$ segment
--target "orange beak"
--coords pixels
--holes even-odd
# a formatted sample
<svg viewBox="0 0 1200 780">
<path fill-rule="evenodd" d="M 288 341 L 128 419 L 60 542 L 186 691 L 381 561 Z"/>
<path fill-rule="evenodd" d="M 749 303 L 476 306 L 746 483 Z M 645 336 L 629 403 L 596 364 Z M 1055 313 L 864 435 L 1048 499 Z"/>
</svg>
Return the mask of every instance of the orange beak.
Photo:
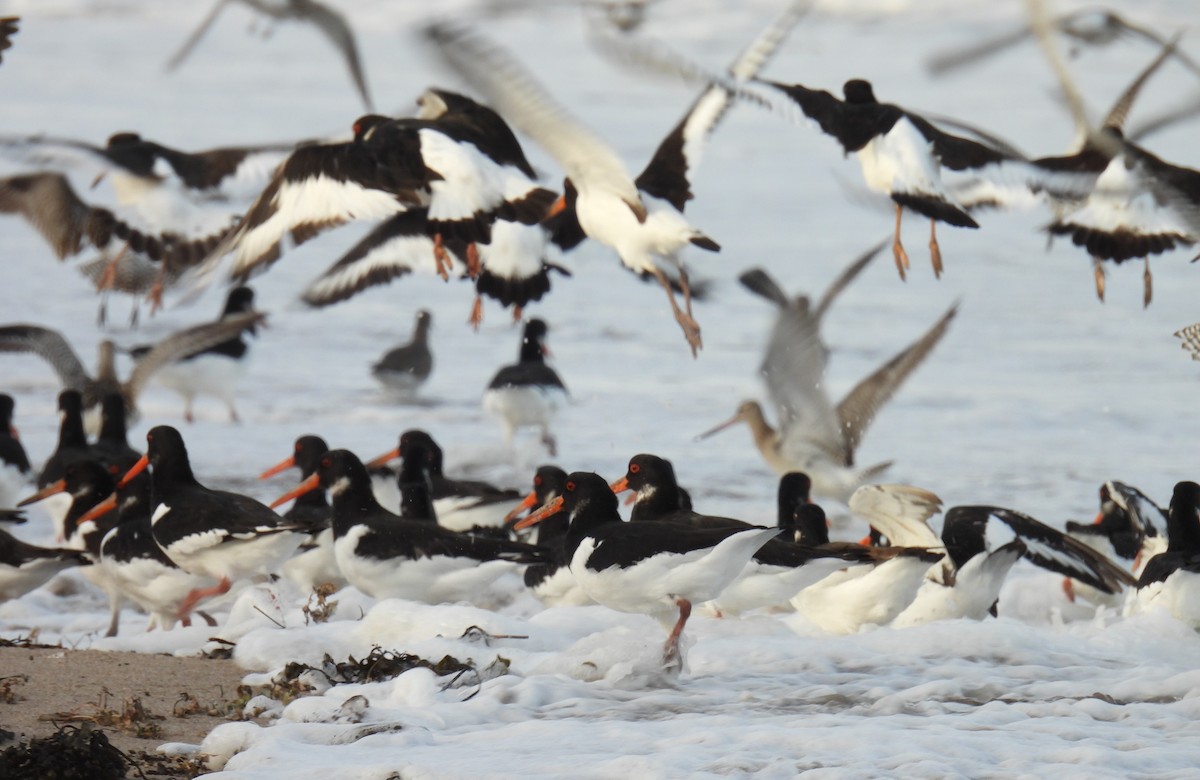
<svg viewBox="0 0 1200 780">
<path fill-rule="evenodd" d="M 558 199 L 553 203 L 547 211 L 544 220 L 552 218 L 565 210 L 567 204 L 565 195 L 560 195 Z"/>
<path fill-rule="evenodd" d="M 1097 514 L 1093 522 L 1094 525 L 1098 525 L 1102 523 L 1104 518 L 1104 513 L 1101 509 Z"/>
<path fill-rule="evenodd" d="M 125 487 L 130 482 L 144 471 L 148 467 L 149 461 L 148 454 L 144 454 L 129 470 L 121 479 L 116 486 L 118 490 Z"/>
<path fill-rule="evenodd" d="M 103 516 L 116 509 L 118 505 L 118 501 L 116 493 L 114 493 L 88 511 L 77 520 L 77 524 L 95 520 Z"/>
<path fill-rule="evenodd" d="M 65 479 L 61 479 L 40 490 L 34 494 L 18 502 L 17 507 L 23 507 L 35 503 L 55 494 L 61 493 L 66 491 L 66 484 Z"/>
<path fill-rule="evenodd" d="M 538 501 L 536 491 L 532 491 L 525 496 L 521 503 L 506 515 L 504 519 L 504 525 L 512 524 L 521 513 L 533 507 Z"/>
<path fill-rule="evenodd" d="M 610 484 L 610 489 L 615 494 L 619 494 L 630 489 L 627 476 L 624 476 Z"/>
<path fill-rule="evenodd" d="M 530 527 L 555 514 L 562 510 L 564 503 L 564 497 L 558 497 L 538 510 L 517 523 L 513 526 L 514 530 L 521 530 Z"/>
<path fill-rule="evenodd" d="M 273 509 L 287 502 L 319 488 L 320 484 L 319 476 L 316 473 L 301 482 L 296 488 L 273 501 L 269 506 Z"/>
<path fill-rule="evenodd" d="M 258 478 L 261 480 L 269 478 L 295 466 L 296 464 L 294 455 L 285 459 L 279 463 L 260 474 Z"/>
<path fill-rule="evenodd" d="M 872 542 L 871 540 L 870 533 L 862 538 L 859 542 L 860 545 L 865 546 L 872 546 Z"/>
<path fill-rule="evenodd" d="M 397 448 L 375 458 L 365 464 L 368 469 L 381 467 L 392 461 L 401 457 L 400 450 Z"/>
</svg>

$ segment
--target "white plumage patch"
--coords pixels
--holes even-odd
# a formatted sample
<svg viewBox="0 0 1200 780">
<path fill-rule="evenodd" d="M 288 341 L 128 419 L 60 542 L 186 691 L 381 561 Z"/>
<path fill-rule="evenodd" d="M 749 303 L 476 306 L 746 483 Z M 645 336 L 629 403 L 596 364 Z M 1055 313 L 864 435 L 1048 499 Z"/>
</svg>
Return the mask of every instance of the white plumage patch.
<svg viewBox="0 0 1200 780">
<path fill-rule="evenodd" d="M 911 602 L 924 581 L 925 574 L 929 566 L 927 562 L 915 557 L 898 557 L 874 567 L 857 567 L 837 572 L 798 593 L 791 602 L 798 612 L 824 630 L 831 633 L 844 634 L 855 633 L 864 625 L 889 623 Z"/>
<path fill-rule="evenodd" d="M 277 246 L 288 231 L 300 225 L 310 223 L 320 224 L 357 220 L 381 219 L 404 210 L 404 206 L 392 195 L 383 191 L 365 188 L 353 182 L 336 180 L 323 174 L 309 179 L 283 182 L 274 198 L 275 212 L 267 220 L 241 233 L 234 254 L 232 273 L 239 274 L 248 271 Z"/>
<path fill-rule="evenodd" d="M 1128 168 L 1123 155 L 1114 158 L 1096 181 L 1094 189 L 1080 208 L 1061 220 L 1066 224 L 1110 232 L 1124 231 L 1137 235 L 1174 235 L 1195 238 L 1187 224 L 1180 220 L 1175 211 L 1162 204 L 1135 173 Z"/>
<path fill-rule="evenodd" d="M 490 244 L 478 246 L 482 265 L 495 275 L 508 279 L 529 278 L 542 270 L 547 241 L 545 231 L 538 225 L 529 226 L 514 222 L 499 220 L 493 224 Z"/>
<path fill-rule="evenodd" d="M 483 398 L 483 408 L 488 412 L 499 417 L 513 428 L 529 426 L 547 426 L 559 409 L 567 403 L 568 396 L 562 388 L 536 385 L 497 388 L 486 391 Z"/>
<path fill-rule="evenodd" d="M 895 193 L 906 193 L 947 198 L 941 183 L 939 166 L 933 154 L 932 145 L 907 118 L 900 118 L 887 134 L 873 139 L 857 153 L 866 184 L 874 190 L 888 194 Z"/>
<path fill-rule="evenodd" d="M 585 565 L 594 551 L 606 544 L 621 544 L 619 537 L 597 543 L 593 537 L 586 537 L 575 551 L 570 564 L 570 570 L 585 593 L 598 603 L 618 611 L 651 614 L 661 618 L 673 614 L 676 609 L 675 598 L 683 598 L 695 604 L 715 599 L 739 574 L 756 551 L 770 539 L 779 533 L 779 529 L 759 529 L 755 528 L 730 535 L 714 546 L 683 553 L 661 553 L 644 558 L 632 566 L 624 568 L 614 566 L 598 572 Z"/>
<path fill-rule="evenodd" d="M 152 525 L 156 524 L 171 511 L 170 506 L 165 503 L 159 503 L 154 510 L 151 517 L 151 521 Z"/>
<path fill-rule="evenodd" d="M 457 142 L 434 130 L 424 129 L 419 131 L 422 157 L 426 166 L 444 178 L 430 182 L 432 194 L 429 206 L 429 219 L 433 221 L 451 221 L 467 219 L 493 211 L 503 202 L 503 179 L 498 166 L 471 145 Z"/>
</svg>

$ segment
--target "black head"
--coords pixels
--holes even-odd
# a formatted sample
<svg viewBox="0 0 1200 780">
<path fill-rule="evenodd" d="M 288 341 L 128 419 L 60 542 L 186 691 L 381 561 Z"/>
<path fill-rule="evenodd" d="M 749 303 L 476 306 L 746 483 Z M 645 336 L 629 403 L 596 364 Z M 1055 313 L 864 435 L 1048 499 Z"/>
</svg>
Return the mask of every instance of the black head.
<svg viewBox="0 0 1200 780">
<path fill-rule="evenodd" d="M 82 395 L 77 390 L 63 390 L 58 397 L 58 410 L 60 414 L 81 415 L 83 407 Z"/>
<path fill-rule="evenodd" d="M 320 457 L 316 471 L 321 487 L 329 490 L 335 498 L 351 487 L 360 489 L 365 486 L 369 494 L 370 478 L 366 468 L 358 457 L 348 450 L 337 449 L 328 451 Z"/>
<path fill-rule="evenodd" d="M 418 333 L 426 333 L 430 329 L 432 322 L 432 315 L 428 310 L 422 309 L 417 312 L 415 324 L 415 328 Z"/>
<path fill-rule="evenodd" d="M 878 102 L 873 92 L 872 86 L 870 82 L 862 79 L 853 79 L 846 82 L 843 87 L 844 98 L 847 103 L 864 104 L 873 104 Z"/>
<path fill-rule="evenodd" d="M 102 431 L 110 436 L 119 436 L 123 439 L 126 432 L 126 408 L 124 399 L 120 393 L 109 393 L 104 396 L 101 403 L 101 423 Z"/>
<path fill-rule="evenodd" d="M 361 117 L 354 122 L 353 126 L 354 138 L 357 143 L 366 140 L 376 128 L 391 121 L 388 117 L 375 114 L 369 114 Z"/>
<path fill-rule="evenodd" d="M 519 355 L 520 362 L 541 361 L 548 353 L 548 349 L 544 343 L 548 332 L 548 326 L 543 320 L 535 318 L 528 321 L 524 327 Z"/>
<path fill-rule="evenodd" d="M 155 145 L 142 139 L 138 134 L 130 132 L 123 132 L 111 135 L 106 144 L 106 156 L 115 163 L 137 176 L 150 177 L 154 175 L 154 167 L 157 156 L 157 150 Z"/>
<path fill-rule="evenodd" d="M 626 476 L 629 488 L 640 494 L 647 489 L 671 495 L 677 495 L 678 491 L 677 481 L 671 462 L 663 458 L 651 454 L 641 453 L 631 458 L 628 465 Z"/>
<path fill-rule="evenodd" d="M 790 517 L 788 525 L 784 525 L 782 516 L 780 520 L 780 527 L 789 528 L 797 535 L 797 541 L 802 544 L 812 546 L 818 546 L 829 542 L 827 519 L 823 510 L 818 504 L 801 504 Z"/>
<path fill-rule="evenodd" d="M 4 432 L 8 432 L 10 427 L 15 407 L 15 401 L 11 395 L 0 393 L 0 428 Z"/>
<path fill-rule="evenodd" d="M 222 317 L 248 312 L 252 310 L 255 295 L 252 289 L 246 286 L 240 286 L 230 290 L 222 313 Z"/>
<path fill-rule="evenodd" d="M 294 459 L 296 466 L 300 469 L 303 476 L 307 477 L 315 472 L 321 457 L 329 450 L 327 443 L 321 437 L 314 435 L 303 435 L 296 440 L 294 446 Z"/>
<path fill-rule="evenodd" d="M 110 470 L 97 461 L 88 459 L 69 464 L 64 470 L 63 476 L 67 492 L 77 498 L 84 493 L 99 493 L 102 500 L 113 492 L 115 484 L 114 477 Z"/>
<path fill-rule="evenodd" d="M 1200 485 L 1190 481 L 1181 481 L 1175 486 L 1169 507 L 1168 524 L 1168 550 L 1192 553 L 1200 552 Z"/>
<path fill-rule="evenodd" d="M 551 465 L 545 465 L 538 468 L 533 479 L 534 491 L 540 504 L 544 505 L 555 497 L 563 495 L 568 473 L 559 467 Z"/>
<path fill-rule="evenodd" d="M 563 488 L 563 511 L 567 513 L 572 527 L 588 527 L 607 522 L 621 522 L 618 510 L 618 499 L 604 479 L 593 472 L 574 472 L 569 474 Z"/>
<path fill-rule="evenodd" d="M 156 484 L 172 481 L 194 482 L 195 480 L 191 469 L 186 446 L 179 431 L 171 426 L 161 425 L 153 428 L 146 434 L 147 444 L 147 457 L 153 472 L 153 478 Z"/>
<path fill-rule="evenodd" d="M 789 472 L 780 479 L 777 498 L 778 504 L 778 523 L 780 527 L 788 527 L 785 522 L 790 522 L 800 507 L 810 503 L 811 479 L 804 472 Z"/>
<path fill-rule="evenodd" d="M 402 459 L 413 457 L 423 460 L 426 464 L 431 474 L 437 476 L 442 475 L 443 453 L 440 447 L 427 432 L 419 429 L 411 429 L 401 434 L 399 441 L 398 452 Z"/>
</svg>

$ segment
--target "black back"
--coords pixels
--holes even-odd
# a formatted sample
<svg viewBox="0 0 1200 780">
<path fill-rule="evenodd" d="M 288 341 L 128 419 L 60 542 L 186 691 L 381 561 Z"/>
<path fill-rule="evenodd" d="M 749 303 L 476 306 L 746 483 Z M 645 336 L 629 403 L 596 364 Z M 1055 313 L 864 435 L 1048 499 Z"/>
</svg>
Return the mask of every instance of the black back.
<svg viewBox="0 0 1200 780">
<path fill-rule="evenodd" d="M 0 394 L 0 465 L 5 464 L 16 467 L 22 474 L 28 474 L 32 469 L 25 450 L 18 437 L 12 421 L 15 405 L 14 399 L 9 394 Z"/>
</svg>

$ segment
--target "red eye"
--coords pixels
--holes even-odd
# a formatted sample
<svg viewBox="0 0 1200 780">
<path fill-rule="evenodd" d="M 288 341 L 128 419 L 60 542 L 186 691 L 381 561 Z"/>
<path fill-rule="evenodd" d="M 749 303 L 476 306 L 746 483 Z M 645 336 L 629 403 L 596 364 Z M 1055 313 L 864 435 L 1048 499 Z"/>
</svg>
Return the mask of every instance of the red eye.
<svg viewBox="0 0 1200 780">
<path fill-rule="evenodd" d="M 299 442 L 297 442 L 294 447 L 294 451 L 299 453 L 302 449 L 302 444 Z"/>
<path fill-rule="evenodd" d="M 535 476 L 534 480 L 534 484 L 536 488 L 541 486 L 543 481 L 541 477 L 539 476 Z"/>
<path fill-rule="evenodd" d="M 356 136 L 361 134 L 361 123 L 355 122 L 352 128 L 353 132 Z"/>
<path fill-rule="evenodd" d="M 576 484 L 572 481 L 568 481 L 565 486 L 566 491 L 574 491 L 576 488 Z"/>
<path fill-rule="evenodd" d="M 640 465 L 635 463 L 629 465 L 629 472 L 635 474 L 640 471 Z"/>
<path fill-rule="evenodd" d="M 322 459 L 321 463 L 323 467 L 331 467 L 332 463 L 332 459 L 327 457 Z"/>
</svg>

